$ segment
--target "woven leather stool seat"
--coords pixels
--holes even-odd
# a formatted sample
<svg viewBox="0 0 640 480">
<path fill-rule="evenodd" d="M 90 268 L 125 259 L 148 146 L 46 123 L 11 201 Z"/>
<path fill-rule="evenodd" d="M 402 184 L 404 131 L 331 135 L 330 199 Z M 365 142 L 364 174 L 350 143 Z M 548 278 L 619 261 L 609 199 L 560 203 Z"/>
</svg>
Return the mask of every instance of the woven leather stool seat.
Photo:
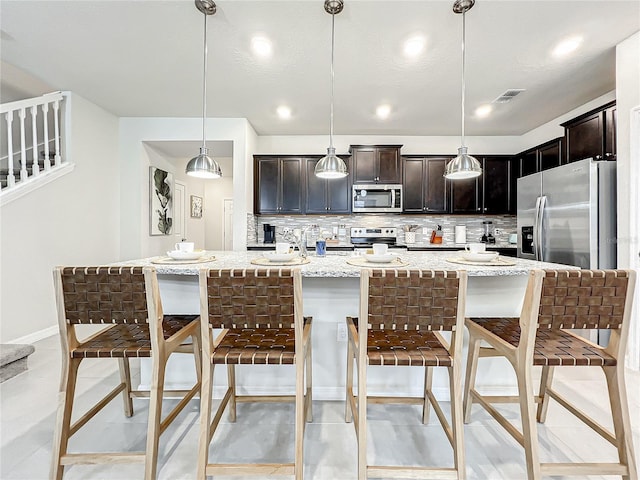
<svg viewBox="0 0 640 480">
<path fill-rule="evenodd" d="M 211 358 L 214 364 L 272 364 L 291 365 L 295 364 L 295 329 L 246 328 L 247 329 L 230 329 L 216 348 Z M 311 319 L 305 318 L 305 325 Z"/>
<path fill-rule="evenodd" d="M 105 330 L 92 339 L 71 351 L 72 358 L 101 358 L 112 357 L 116 358 L 127 357 L 151 357 L 151 342 L 148 324 L 133 323 L 135 324 L 117 324 Z M 199 317 L 196 315 L 165 315 L 163 322 L 163 335 L 166 340 Z"/>
<path fill-rule="evenodd" d="M 444 366 L 448 367 L 452 365 L 451 355 L 432 331 L 402 331 L 368 330 L 367 355 L 369 365 L 424 366 Z M 353 318 L 354 323 L 357 328 L 357 319 Z"/>
<path fill-rule="evenodd" d="M 533 364 L 539 366 L 616 366 L 617 360 L 602 349 L 563 330 L 554 330 L 538 329 L 536 333 L 536 339 L 533 357 Z M 520 342 L 520 326 L 518 318 L 471 318 L 471 320 L 515 347 Z"/>
</svg>

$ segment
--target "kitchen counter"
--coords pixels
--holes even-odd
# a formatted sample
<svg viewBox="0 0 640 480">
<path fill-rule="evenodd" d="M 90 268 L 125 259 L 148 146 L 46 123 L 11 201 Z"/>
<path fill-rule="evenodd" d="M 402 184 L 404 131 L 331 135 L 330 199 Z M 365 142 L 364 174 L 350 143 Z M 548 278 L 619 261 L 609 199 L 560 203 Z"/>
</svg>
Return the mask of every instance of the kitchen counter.
<svg viewBox="0 0 640 480">
<path fill-rule="evenodd" d="M 346 316 L 358 316 L 360 288 L 359 283 L 360 268 L 345 263 L 356 252 L 329 252 L 326 257 L 309 256 L 311 263 L 301 266 L 304 315 L 313 317 L 312 345 L 313 349 L 314 398 L 325 400 L 344 400 L 346 361 L 346 342 L 337 340 L 338 325 L 344 324 Z M 530 270 L 541 268 L 576 268 L 514 258 L 515 265 L 495 267 L 462 265 L 446 262 L 453 252 L 401 252 L 400 257 L 410 264 L 406 268 L 422 268 L 456 270 L 465 269 L 469 274 L 465 310 L 465 316 L 518 316 L 521 308 Z M 238 252 L 211 252 L 217 259 L 209 263 L 178 265 L 153 265 L 150 258 L 119 263 L 119 265 L 150 265 L 157 269 L 164 314 L 200 314 L 198 272 L 201 268 L 262 268 L 249 263 L 252 259 L 261 257 L 261 253 L 256 251 Z M 375 395 L 423 396 L 424 370 L 419 368 L 370 367 L 367 374 L 371 392 Z M 284 375 L 272 369 L 239 365 L 237 369 L 238 391 L 244 394 L 266 394 L 273 395 L 290 394 L 295 388 L 294 375 Z M 479 387 L 491 394 L 502 395 L 513 393 L 513 369 L 505 359 L 491 358 L 480 362 L 477 380 Z M 195 378 L 192 356 L 183 354 L 172 355 L 166 374 L 166 389 L 182 389 L 192 384 Z M 443 369 L 435 369 L 433 383 L 436 398 L 447 400 L 449 379 Z M 151 364 L 148 358 L 140 361 L 140 388 L 148 387 L 151 376 Z M 215 375 L 214 392 L 223 392 L 226 385 L 226 375 Z M 293 368 L 283 365 L 280 369 Z"/>
<path fill-rule="evenodd" d="M 533 269 L 558 268 L 560 265 L 517 258 L 508 258 L 516 264 L 512 266 L 487 266 L 465 265 L 448 262 L 446 258 L 451 258 L 456 255 L 449 251 L 437 251 L 423 252 L 403 251 L 399 254 L 401 259 L 410 264 L 402 268 L 421 268 L 455 270 L 466 270 L 469 276 L 503 276 L 526 275 Z M 153 258 L 120 263 L 124 265 L 147 265 L 154 266 L 160 275 L 197 275 L 199 270 L 203 268 L 262 268 L 250 263 L 252 259 L 260 258 L 263 254 L 252 251 L 242 252 L 228 251 L 209 252 L 216 257 L 213 262 L 176 265 L 164 264 L 152 264 Z M 359 252 L 360 250 L 353 252 L 329 252 L 325 257 L 309 256 L 310 263 L 300 266 L 302 277 L 359 277 L 360 268 L 347 264 L 346 260 Z"/>
</svg>

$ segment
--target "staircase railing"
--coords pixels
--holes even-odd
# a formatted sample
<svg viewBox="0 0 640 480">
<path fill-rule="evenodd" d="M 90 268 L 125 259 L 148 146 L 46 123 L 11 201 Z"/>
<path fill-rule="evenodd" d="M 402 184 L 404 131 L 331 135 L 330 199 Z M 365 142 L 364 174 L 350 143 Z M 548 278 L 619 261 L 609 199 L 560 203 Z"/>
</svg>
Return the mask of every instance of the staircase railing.
<svg viewBox="0 0 640 480">
<path fill-rule="evenodd" d="M 7 103 L 0 105 L 0 114 L 3 118 L 5 123 L 2 134 L 6 135 L 6 146 L 2 148 L 0 155 L 0 197 L 4 196 L 21 185 L 33 182 L 37 179 L 65 166 L 66 161 L 63 151 L 63 111 L 65 96 L 62 92 L 55 92 L 38 97 Z"/>
</svg>

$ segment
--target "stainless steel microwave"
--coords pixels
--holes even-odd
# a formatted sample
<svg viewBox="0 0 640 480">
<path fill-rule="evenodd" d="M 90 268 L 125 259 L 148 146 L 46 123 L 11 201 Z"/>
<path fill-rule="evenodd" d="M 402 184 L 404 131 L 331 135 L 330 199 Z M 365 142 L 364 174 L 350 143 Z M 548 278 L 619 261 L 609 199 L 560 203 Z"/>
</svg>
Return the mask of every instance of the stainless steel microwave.
<svg viewBox="0 0 640 480">
<path fill-rule="evenodd" d="M 355 213 L 362 212 L 366 213 L 381 212 L 402 212 L 403 203 L 402 202 L 402 185 L 398 184 L 375 184 L 367 185 L 363 184 L 353 185 L 353 194 L 352 211 Z"/>
</svg>

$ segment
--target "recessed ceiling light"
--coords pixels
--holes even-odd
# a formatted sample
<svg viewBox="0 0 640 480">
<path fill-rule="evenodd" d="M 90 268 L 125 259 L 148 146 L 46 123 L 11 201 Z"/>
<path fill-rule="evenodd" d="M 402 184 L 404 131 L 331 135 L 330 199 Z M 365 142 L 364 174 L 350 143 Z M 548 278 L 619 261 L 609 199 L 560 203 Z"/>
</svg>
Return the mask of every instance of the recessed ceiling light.
<svg viewBox="0 0 640 480">
<path fill-rule="evenodd" d="M 286 106 L 282 105 L 278 107 L 276 111 L 280 119 L 289 119 L 291 116 L 291 109 Z"/>
<path fill-rule="evenodd" d="M 485 104 L 480 106 L 475 110 L 475 116 L 481 118 L 487 117 L 493 110 L 493 106 L 489 104 Z"/>
<path fill-rule="evenodd" d="M 377 117 L 381 119 L 385 119 L 389 117 L 391 110 L 391 109 L 390 105 L 384 104 L 377 107 L 376 112 Z"/>
<path fill-rule="evenodd" d="M 566 39 L 557 44 L 552 53 L 556 57 L 562 57 L 567 55 L 571 53 L 577 49 L 581 44 L 584 39 L 580 36 L 575 36 Z"/>
<path fill-rule="evenodd" d="M 424 37 L 420 35 L 415 35 L 406 40 L 404 43 L 403 49 L 405 56 L 412 58 L 417 57 L 423 51 L 425 47 L 426 41 Z"/>
<path fill-rule="evenodd" d="M 271 42 L 268 38 L 261 36 L 257 36 L 252 38 L 251 43 L 251 47 L 254 53 L 255 54 L 260 57 L 269 57 L 272 52 L 272 46 Z"/>
</svg>

